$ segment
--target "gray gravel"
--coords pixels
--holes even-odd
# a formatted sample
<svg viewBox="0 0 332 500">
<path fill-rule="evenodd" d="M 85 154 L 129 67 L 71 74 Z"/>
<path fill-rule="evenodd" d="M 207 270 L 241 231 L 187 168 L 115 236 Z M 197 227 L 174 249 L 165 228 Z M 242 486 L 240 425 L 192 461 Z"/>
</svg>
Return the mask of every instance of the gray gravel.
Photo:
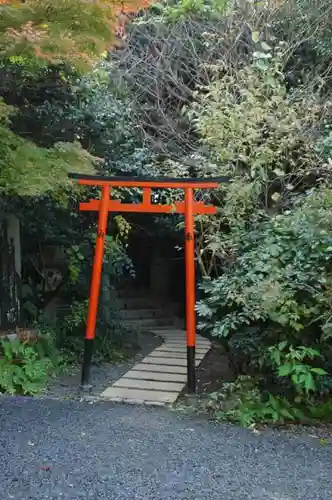
<svg viewBox="0 0 332 500">
<path fill-rule="evenodd" d="M 104 363 L 100 365 L 93 365 L 91 368 L 91 374 L 90 381 L 92 385 L 92 390 L 89 397 L 99 397 L 102 392 L 120 378 L 137 363 L 151 352 L 162 344 L 162 339 L 148 332 L 137 333 L 137 340 L 140 350 L 133 358 L 117 363 Z M 79 389 L 81 378 L 81 366 L 75 366 L 70 369 L 70 372 L 55 379 L 44 392 L 42 396 L 58 399 L 81 399 L 82 395 Z"/>
<path fill-rule="evenodd" d="M 194 420 L 163 409 L 116 405 L 102 403 L 92 404 L 73 401 L 2 397 L 0 401 L 0 499 L 5 500 L 77 500 L 81 499 L 132 500 L 186 499 L 195 500 L 330 500 L 332 493 L 332 445 L 320 446 L 319 442 L 306 438 L 270 432 L 258 435 L 231 425 L 216 426 L 206 421 Z"/>
</svg>

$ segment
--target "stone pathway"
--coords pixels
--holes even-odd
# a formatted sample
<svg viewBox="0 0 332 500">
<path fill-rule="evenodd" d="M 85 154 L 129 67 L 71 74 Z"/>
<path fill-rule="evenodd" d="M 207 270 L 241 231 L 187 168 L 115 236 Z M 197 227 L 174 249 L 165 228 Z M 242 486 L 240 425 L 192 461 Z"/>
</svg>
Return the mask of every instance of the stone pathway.
<svg viewBox="0 0 332 500">
<path fill-rule="evenodd" d="M 174 403 L 186 384 L 187 372 L 186 333 L 184 330 L 168 329 L 161 329 L 159 330 L 153 330 L 152 333 L 163 338 L 164 342 L 161 346 L 157 348 L 114 383 L 101 394 L 101 399 L 136 404 L 164 405 Z M 210 342 L 197 334 L 196 351 L 196 367 L 200 364 L 204 357 L 210 349 Z"/>
</svg>

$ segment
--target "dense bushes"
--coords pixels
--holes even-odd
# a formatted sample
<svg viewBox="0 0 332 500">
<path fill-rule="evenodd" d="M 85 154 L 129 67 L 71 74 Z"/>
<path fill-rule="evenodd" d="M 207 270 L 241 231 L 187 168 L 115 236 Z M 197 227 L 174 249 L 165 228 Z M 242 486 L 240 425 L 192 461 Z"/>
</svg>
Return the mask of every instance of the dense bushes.
<svg viewBox="0 0 332 500">
<path fill-rule="evenodd" d="M 293 346 L 311 346 L 321 351 L 321 366 L 327 364 L 330 352 L 331 318 L 331 291 L 332 249 L 331 222 L 332 192 L 328 189 L 308 193 L 304 199 L 295 203 L 293 210 L 270 218 L 250 231 L 242 233 L 241 243 L 235 260 L 220 277 L 206 282 L 203 287 L 207 297 L 198 306 L 198 311 L 205 320 L 201 325 L 214 336 L 228 339 L 230 349 L 240 349 L 242 356 L 248 356 L 249 366 L 253 372 L 260 367 L 269 367 L 269 360 L 266 356 L 267 349 L 284 341 Z"/>
<path fill-rule="evenodd" d="M 231 185 L 221 189 L 215 199 L 220 205 L 218 216 L 207 225 L 203 218 L 204 239 L 200 249 L 200 261 L 205 278 L 201 286 L 204 297 L 197 305 L 201 329 L 224 344 L 237 375 L 250 377 L 238 381 L 214 397 L 214 405 L 220 418 L 232 415 L 232 410 L 225 403 L 226 394 L 234 393 L 237 405 L 233 413 L 235 419 L 249 424 L 255 421 L 295 419 L 313 415 L 313 407 L 324 403 L 324 409 L 315 416 L 331 411 L 328 403 L 332 387 L 331 300 L 332 241 L 331 224 L 332 193 L 331 188 L 331 115 L 330 74 L 322 59 L 323 45 L 325 57 L 330 58 L 332 54 L 325 37 L 328 19 L 320 34 L 316 31 L 300 52 L 295 46 L 301 34 L 312 34 L 312 28 L 307 20 L 319 14 L 305 1 L 282 5 L 270 12 L 270 21 L 264 28 L 264 14 L 251 32 L 252 54 L 250 63 L 244 60 L 237 68 L 222 61 L 214 79 L 199 92 L 189 114 L 208 152 L 201 167 L 201 173 L 227 174 L 233 176 Z M 300 11 L 306 21 L 301 28 L 296 24 L 296 14 Z M 328 8 L 324 3 L 318 17 Z M 214 264 L 205 266 L 207 258 Z"/>
<path fill-rule="evenodd" d="M 300 408 L 308 415 L 309 408 L 321 398 L 328 397 L 332 389 L 332 330 L 331 319 L 332 315 L 331 286 L 332 252 L 331 220 L 332 194 L 330 189 L 321 189 L 308 194 L 305 199 L 297 202 L 292 210 L 263 222 L 254 229 L 242 233 L 241 244 L 234 262 L 216 279 L 207 279 L 202 286 L 206 297 L 198 304 L 197 308 L 202 320 L 200 326 L 212 336 L 222 340 L 226 346 L 237 374 L 246 374 L 254 377 L 261 391 L 266 391 L 274 398 L 286 398 L 280 407 L 284 408 L 287 401 L 288 417 L 297 415 L 289 408 Z M 275 419 L 281 418 L 280 412 Z"/>
</svg>

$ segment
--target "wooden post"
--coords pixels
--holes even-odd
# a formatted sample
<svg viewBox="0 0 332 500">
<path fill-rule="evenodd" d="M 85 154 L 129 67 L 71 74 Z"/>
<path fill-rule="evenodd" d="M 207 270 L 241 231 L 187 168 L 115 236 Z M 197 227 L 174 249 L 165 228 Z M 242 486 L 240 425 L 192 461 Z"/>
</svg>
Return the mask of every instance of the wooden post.
<svg viewBox="0 0 332 500">
<path fill-rule="evenodd" d="M 105 239 L 107 231 L 108 208 L 110 193 L 110 186 L 107 184 L 102 187 L 102 195 L 99 213 L 98 228 L 92 272 L 86 331 L 84 346 L 84 352 L 81 383 L 81 388 L 85 390 L 90 390 L 91 386 L 89 383 L 90 377 L 91 364 L 95 334 L 100 288 L 102 270 L 104 253 Z"/>
<path fill-rule="evenodd" d="M 194 225 L 193 202 L 193 188 L 185 188 L 185 256 L 186 278 L 186 321 L 187 343 L 187 383 L 189 392 L 195 393 L 196 389 L 195 362 L 196 332 L 195 294 L 195 261 L 194 238 Z"/>
</svg>

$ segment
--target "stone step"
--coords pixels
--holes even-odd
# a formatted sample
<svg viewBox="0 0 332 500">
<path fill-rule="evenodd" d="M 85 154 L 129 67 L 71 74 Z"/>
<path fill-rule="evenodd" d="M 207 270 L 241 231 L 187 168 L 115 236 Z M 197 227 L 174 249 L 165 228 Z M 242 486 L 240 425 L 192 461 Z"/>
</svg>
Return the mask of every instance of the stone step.
<svg viewBox="0 0 332 500">
<path fill-rule="evenodd" d="M 121 321 L 124 327 L 131 329 L 140 329 L 138 330 L 147 329 L 154 329 L 154 328 L 162 325 L 165 326 L 172 327 L 174 319 L 170 318 L 164 317 L 166 318 L 156 318 L 134 319 L 126 319 Z"/>
<path fill-rule="evenodd" d="M 180 335 L 182 336 L 175 336 L 171 338 L 164 338 L 164 345 L 170 346 L 171 345 L 176 347 L 177 345 L 186 346 L 187 344 L 187 340 L 186 336 Z M 211 347 L 211 343 L 207 340 L 200 338 L 196 338 L 195 342 L 196 346 L 202 346 Z M 153 332 L 156 336 L 156 331 L 154 329 Z M 159 333 L 157 336 L 163 338 Z"/>
<path fill-rule="evenodd" d="M 124 309 L 120 310 L 120 316 L 124 319 L 130 319 L 137 320 L 155 318 L 163 318 L 168 317 L 172 318 L 172 314 L 165 314 L 168 312 L 162 308 L 156 309 L 158 308 L 149 308 L 145 309 Z"/>
<path fill-rule="evenodd" d="M 158 297 L 138 292 L 131 296 L 117 296 L 117 305 L 121 310 L 126 309 L 162 309 L 166 310 L 170 314 L 180 314 L 182 310 L 181 304 L 175 303 L 166 298 Z"/>
<path fill-rule="evenodd" d="M 133 283 L 128 283 L 127 285 L 119 288 L 117 288 L 116 293 L 117 297 L 122 298 L 130 298 L 138 296 L 142 296 L 146 297 L 152 294 L 150 292 L 147 288 L 139 288 Z"/>
<path fill-rule="evenodd" d="M 136 297 L 130 297 L 118 298 L 117 303 L 120 309 L 141 309 L 158 308 L 162 308 L 166 305 L 166 301 L 156 297 L 149 297 L 137 295 Z"/>
</svg>

